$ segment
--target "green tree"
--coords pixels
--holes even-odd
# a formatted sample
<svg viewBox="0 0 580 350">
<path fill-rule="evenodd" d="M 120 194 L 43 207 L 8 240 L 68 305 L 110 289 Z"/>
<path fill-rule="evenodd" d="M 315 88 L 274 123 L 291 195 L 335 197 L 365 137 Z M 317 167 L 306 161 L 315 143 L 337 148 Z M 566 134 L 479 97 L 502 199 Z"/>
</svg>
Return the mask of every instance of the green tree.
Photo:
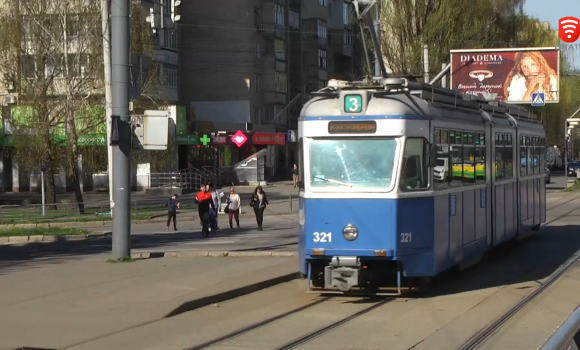
<svg viewBox="0 0 580 350">
<path fill-rule="evenodd" d="M 41 164 L 47 165 L 47 203 L 56 203 L 56 193 L 54 175 L 61 171 L 68 173 L 73 180 L 77 202 L 82 203 L 78 166 L 81 156 L 78 142 L 81 134 L 94 130 L 105 121 L 101 118 L 92 118 L 88 115 L 80 115 L 82 110 L 88 106 L 101 103 L 102 87 L 102 64 L 100 42 L 99 10 L 98 3 L 79 0 L 6 0 L 0 19 L 0 28 L 4 34 L 0 39 L 0 68 L 4 73 L 5 83 L 12 87 L 18 99 L 19 108 L 15 108 L 10 124 L 13 131 L 14 152 L 19 163 L 31 170 L 38 170 Z M 77 123 L 76 118 L 81 118 L 83 123 Z"/>
</svg>

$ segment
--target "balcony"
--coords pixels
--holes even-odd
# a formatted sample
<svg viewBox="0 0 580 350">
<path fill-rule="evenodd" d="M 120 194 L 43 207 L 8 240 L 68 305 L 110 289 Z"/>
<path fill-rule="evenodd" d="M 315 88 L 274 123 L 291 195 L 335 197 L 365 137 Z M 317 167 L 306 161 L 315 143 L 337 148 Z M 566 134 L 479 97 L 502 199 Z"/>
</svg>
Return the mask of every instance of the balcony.
<svg viewBox="0 0 580 350">
<path fill-rule="evenodd" d="M 277 13 L 275 10 L 276 3 L 268 1 L 268 2 L 263 3 L 262 8 L 260 21 L 259 25 L 264 28 L 259 30 L 262 31 L 264 36 L 272 38 L 273 37 L 282 39 L 286 38 L 286 26 L 284 22 L 284 24 L 276 23 L 276 17 Z"/>
<path fill-rule="evenodd" d="M 284 93 L 273 91 L 269 91 L 264 93 L 264 104 L 278 104 L 285 105 L 286 103 L 287 98 L 286 93 Z"/>
</svg>

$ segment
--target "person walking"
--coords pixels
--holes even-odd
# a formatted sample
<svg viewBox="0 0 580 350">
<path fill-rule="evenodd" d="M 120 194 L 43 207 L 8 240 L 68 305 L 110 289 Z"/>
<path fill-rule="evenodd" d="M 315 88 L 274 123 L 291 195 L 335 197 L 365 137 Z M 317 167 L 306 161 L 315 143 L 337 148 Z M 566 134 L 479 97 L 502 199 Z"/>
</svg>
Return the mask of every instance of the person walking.
<svg viewBox="0 0 580 350">
<path fill-rule="evenodd" d="M 295 165 L 294 163 L 292 172 L 294 188 L 296 188 L 298 184 L 299 175 L 299 171 L 296 164 Z"/>
<path fill-rule="evenodd" d="M 219 230 L 218 223 L 218 215 L 221 208 L 221 199 L 214 184 L 210 182 L 209 187 L 209 193 L 211 194 L 213 203 L 214 203 L 214 209 L 210 211 L 210 226 L 212 230 Z"/>
<path fill-rule="evenodd" d="M 169 231 L 169 228 L 171 220 L 173 220 L 173 223 L 174 231 L 177 231 L 176 222 L 176 214 L 178 207 L 179 209 L 180 204 L 177 200 L 177 194 L 172 194 L 174 195 L 170 198 L 166 204 L 167 209 L 168 211 L 167 226 L 166 230 Z"/>
<path fill-rule="evenodd" d="M 200 192 L 196 195 L 195 201 L 198 205 L 198 211 L 199 215 L 202 225 L 202 230 L 201 237 L 205 238 L 209 237 L 209 232 L 212 230 L 209 226 L 209 215 L 210 207 L 215 210 L 214 202 L 213 202 L 211 194 L 208 192 L 208 188 L 207 184 L 202 184 Z"/>
<path fill-rule="evenodd" d="M 235 191 L 235 187 L 230 188 L 230 193 L 227 199 L 226 206 L 225 210 L 228 215 L 228 219 L 230 228 L 233 229 L 233 224 L 232 219 L 236 218 L 235 219 L 238 229 L 240 228 L 239 219 L 239 212 L 241 204 L 241 200 L 239 195 Z"/>
<path fill-rule="evenodd" d="M 252 197 L 250 206 L 253 207 L 257 222 L 258 226 L 258 231 L 263 231 L 263 219 L 264 211 L 266 207 L 269 203 L 266 194 L 263 189 L 259 184 L 254 191 Z"/>
</svg>

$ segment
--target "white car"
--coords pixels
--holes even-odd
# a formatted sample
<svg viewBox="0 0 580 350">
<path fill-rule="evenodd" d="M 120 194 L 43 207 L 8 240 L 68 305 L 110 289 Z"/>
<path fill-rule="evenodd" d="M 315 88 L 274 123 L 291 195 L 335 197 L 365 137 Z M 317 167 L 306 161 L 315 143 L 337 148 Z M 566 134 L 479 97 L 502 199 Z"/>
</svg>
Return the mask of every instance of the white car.
<svg viewBox="0 0 580 350">
<path fill-rule="evenodd" d="M 447 179 L 448 165 L 449 159 L 447 158 L 438 158 L 437 160 L 437 164 L 434 168 L 434 177 L 436 181 L 446 181 Z"/>
</svg>

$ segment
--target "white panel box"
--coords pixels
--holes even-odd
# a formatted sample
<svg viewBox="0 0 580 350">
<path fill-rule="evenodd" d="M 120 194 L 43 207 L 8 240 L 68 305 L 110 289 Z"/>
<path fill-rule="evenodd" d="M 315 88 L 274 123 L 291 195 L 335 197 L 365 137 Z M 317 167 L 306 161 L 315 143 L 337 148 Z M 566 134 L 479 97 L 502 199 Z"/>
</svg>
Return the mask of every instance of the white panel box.
<svg viewBox="0 0 580 350">
<path fill-rule="evenodd" d="M 136 132 L 144 150 L 167 150 L 168 142 L 168 131 L 170 111 L 146 110 L 143 119 L 142 132 L 140 136 L 138 132 Z"/>
</svg>

